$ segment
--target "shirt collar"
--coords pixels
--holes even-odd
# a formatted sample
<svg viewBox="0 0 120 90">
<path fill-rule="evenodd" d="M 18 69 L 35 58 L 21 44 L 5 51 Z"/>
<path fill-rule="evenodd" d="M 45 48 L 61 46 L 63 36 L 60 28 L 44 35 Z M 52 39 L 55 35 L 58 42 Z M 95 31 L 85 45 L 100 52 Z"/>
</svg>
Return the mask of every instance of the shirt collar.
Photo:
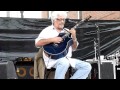
<svg viewBox="0 0 120 90">
<path fill-rule="evenodd" d="M 55 30 L 56 30 L 54 26 L 52 24 L 52 29 Z M 64 29 L 60 32 L 64 32 L 65 30 Z"/>
</svg>

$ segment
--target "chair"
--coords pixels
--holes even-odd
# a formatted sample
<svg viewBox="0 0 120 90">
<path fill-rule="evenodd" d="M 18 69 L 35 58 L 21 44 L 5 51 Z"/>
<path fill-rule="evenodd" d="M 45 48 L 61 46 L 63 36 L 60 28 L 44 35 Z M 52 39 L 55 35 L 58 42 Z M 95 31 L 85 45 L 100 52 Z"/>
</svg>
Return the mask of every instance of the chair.
<svg viewBox="0 0 120 90">
<path fill-rule="evenodd" d="M 42 55 L 43 49 L 44 48 L 40 48 L 38 52 L 35 56 L 34 61 L 34 79 L 53 79 L 54 78 L 55 68 L 47 69 L 45 66 L 45 64 L 42 56 L 44 55 Z M 69 67 L 69 68 L 66 75 L 66 79 L 69 79 L 67 78 L 71 77 L 72 73 L 72 67 Z"/>
<path fill-rule="evenodd" d="M 45 77 L 44 75 L 45 79 L 54 79 L 55 71 L 57 69 L 53 68 L 50 68 L 52 69 L 46 69 L 45 72 Z M 69 68 L 66 74 L 65 79 L 69 79 L 72 75 L 72 67 L 69 67 Z"/>
<path fill-rule="evenodd" d="M 44 61 L 42 57 L 42 55 L 43 49 L 41 47 L 35 56 L 34 59 L 34 79 L 44 79 L 44 77 L 45 71 L 44 73 L 45 69 L 45 66 Z"/>
</svg>

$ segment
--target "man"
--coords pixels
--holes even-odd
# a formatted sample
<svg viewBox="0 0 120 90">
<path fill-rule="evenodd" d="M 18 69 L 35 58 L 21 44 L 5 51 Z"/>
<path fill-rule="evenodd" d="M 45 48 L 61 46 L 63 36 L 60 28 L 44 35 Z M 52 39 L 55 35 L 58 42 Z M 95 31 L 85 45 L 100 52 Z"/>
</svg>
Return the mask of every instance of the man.
<svg viewBox="0 0 120 90">
<path fill-rule="evenodd" d="M 70 66 L 74 68 L 75 72 L 70 78 L 71 79 L 86 79 L 91 70 L 91 65 L 87 62 L 73 58 L 71 58 L 72 56 L 72 51 L 76 50 L 77 46 L 78 46 L 78 42 L 76 36 L 76 32 L 73 27 L 71 30 L 66 30 L 69 32 L 70 32 L 72 40 L 73 40 L 73 44 L 69 47 L 67 55 L 63 57 L 56 60 L 49 57 L 48 54 L 43 51 L 43 57 L 46 67 L 47 68 L 49 69 L 53 67 L 56 68 L 55 75 L 54 79 L 64 79 L 65 77 L 65 75 L 67 71 Z M 53 24 L 49 26 L 42 30 L 38 37 L 35 40 L 35 45 L 36 47 L 40 47 L 51 43 L 59 44 L 60 43 L 63 41 L 62 37 L 58 36 L 61 32 L 62 33 L 66 31 L 64 28 L 65 20 L 67 17 L 67 13 L 64 11 L 54 11 L 51 16 L 52 23 Z"/>
</svg>

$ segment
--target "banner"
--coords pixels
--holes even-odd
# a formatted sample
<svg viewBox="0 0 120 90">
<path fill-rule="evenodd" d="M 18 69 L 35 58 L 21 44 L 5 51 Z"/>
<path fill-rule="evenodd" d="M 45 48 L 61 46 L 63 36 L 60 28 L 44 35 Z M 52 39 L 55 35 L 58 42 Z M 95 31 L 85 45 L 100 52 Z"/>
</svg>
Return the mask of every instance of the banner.
<svg viewBox="0 0 120 90">
<path fill-rule="evenodd" d="M 35 54 L 38 52 L 38 48 L 35 47 L 35 40 L 41 31 L 41 30 L 50 25 L 51 25 L 51 20 L 49 19 L 40 19 L 22 18 L 10 18 L 0 17 L 0 59 L 15 60 L 16 58 L 23 57 L 29 57 L 34 58 Z M 106 56 L 115 52 L 120 49 L 120 21 L 118 20 L 90 20 L 81 25 L 78 26 L 76 30 L 77 34 L 77 38 L 79 43 L 79 45 L 76 51 L 73 52 L 73 56 L 74 58 L 78 58 L 84 60 L 94 58 L 95 54 L 94 45 L 94 41 L 98 40 L 97 34 L 98 32 L 96 25 L 99 27 L 99 31 L 100 39 L 99 37 L 100 43 L 100 51 L 101 55 L 105 55 Z M 75 22 L 72 22 L 66 21 L 65 28 L 72 28 L 77 23 L 73 23 L 81 20 L 75 19 L 70 19 L 74 21 Z"/>
</svg>

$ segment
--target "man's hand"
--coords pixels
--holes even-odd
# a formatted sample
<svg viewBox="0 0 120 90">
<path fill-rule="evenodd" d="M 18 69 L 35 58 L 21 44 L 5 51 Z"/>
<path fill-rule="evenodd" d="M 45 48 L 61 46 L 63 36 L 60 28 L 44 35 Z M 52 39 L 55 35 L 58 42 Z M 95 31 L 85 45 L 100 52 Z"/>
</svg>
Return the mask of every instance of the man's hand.
<svg viewBox="0 0 120 90">
<path fill-rule="evenodd" d="M 53 39 L 53 43 L 59 43 L 63 41 L 64 40 L 60 37 L 56 37 L 54 38 Z"/>
<path fill-rule="evenodd" d="M 71 33 L 73 40 L 76 40 L 76 31 L 73 27 L 72 29 L 68 31 Z"/>
</svg>

